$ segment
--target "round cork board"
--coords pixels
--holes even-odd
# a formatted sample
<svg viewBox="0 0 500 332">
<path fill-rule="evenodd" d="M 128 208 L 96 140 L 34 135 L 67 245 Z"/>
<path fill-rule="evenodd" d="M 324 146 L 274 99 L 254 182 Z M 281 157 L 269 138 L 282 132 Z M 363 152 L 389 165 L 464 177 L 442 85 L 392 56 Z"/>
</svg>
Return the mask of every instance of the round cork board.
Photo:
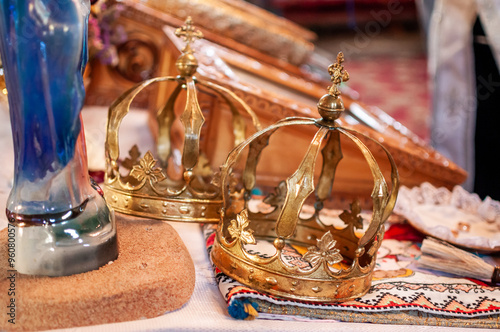
<svg viewBox="0 0 500 332">
<path fill-rule="evenodd" d="M 115 261 L 96 270 L 76 275 L 61 277 L 35 277 L 12 272 L 8 262 L 8 228 L 0 231 L 0 305 L 3 309 L 0 321 L 0 330 L 43 330 L 102 324 L 156 317 L 179 308 L 188 301 L 194 289 L 195 279 L 195 271 L 193 262 L 184 244 L 176 232 L 169 224 L 159 221 L 143 219 L 134 219 L 117 214 L 116 218 L 119 248 L 119 256 Z"/>
</svg>

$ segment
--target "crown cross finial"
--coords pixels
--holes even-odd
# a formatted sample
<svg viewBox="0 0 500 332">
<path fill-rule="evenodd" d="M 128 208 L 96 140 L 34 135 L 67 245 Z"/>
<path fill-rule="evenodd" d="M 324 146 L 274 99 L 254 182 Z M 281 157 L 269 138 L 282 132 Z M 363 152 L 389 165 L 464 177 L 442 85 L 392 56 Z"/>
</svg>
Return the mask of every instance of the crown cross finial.
<svg viewBox="0 0 500 332">
<path fill-rule="evenodd" d="M 340 84 L 349 80 L 349 75 L 342 64 L 344 61 L 344 56 L 342 52 L 339 52 L 336 59 L 336 62 L 332 64 L 328 67 L 328 71 L 331 76 L 332 86 L 328 87 L 328 93 L 321 97 L 318 103 L 318 110 L 322 118 L 320 121 L 323 125 L 329 126 L 334 125 L 334 121 L 339 118 L 345 109 L 343 102 L 340 96 L 341 93 L 339 89 Z"/>
<path fill-rule="evenodd" d="M 185 22 L 185 25 L 180 27 L 176 29 L 175 34 L 178 37 L 183 38 L 183 39 L 186 43 L 186 45 L 183 50 L 184 53 L 192 53 L 193 51 L 191 48 L 191 43 L 196 39 L 194 38 L 199 39 L 203 38 L 203 33 L 200 31 L 196 29 L 190 16 L 188 16 Z"/>
<path fill-rule="evenodd" d="M 333 95 L 333 96 L 337 97 L 341 94 L 338 88 L 342 82 L 345 82 L 349 80 L 349 76 L 348 72 L 344 70 L 344 66 L 342 64 L 344 61 L 344 57 L 343 52 L 339 52 L 337 56 L 336 63 L 332 64 L 328 67 L 328 71 L 331 77 L 333 84 L 329 89 L 329 94 Z"/>
</svg>

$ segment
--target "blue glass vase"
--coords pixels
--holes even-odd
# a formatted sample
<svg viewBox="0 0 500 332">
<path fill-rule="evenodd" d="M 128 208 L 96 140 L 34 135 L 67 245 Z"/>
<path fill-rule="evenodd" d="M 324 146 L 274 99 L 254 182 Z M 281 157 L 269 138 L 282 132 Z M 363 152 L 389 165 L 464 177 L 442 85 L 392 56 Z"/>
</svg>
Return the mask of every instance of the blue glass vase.
<svg viewBox="0 0 500 332">
<path fill-rule="evenodd" d="M 60 276 L 84 272 L 95 269 L 115 259 L 118 254 L 115 225 L 113 215 L 108 208 L 99 188 L 91 180 L 88 174 L 83 127 L 80 113 L 82 108 L 85 94 L 82 76 L 87 60 L 87 28 L 90 5 L 89 0 L 0 0 L 0 46 L 7 87 L 14 146 L 15 163 L 13 187 L 7 202 L 7 216 L 11 227 L 15 227 L 16 232 L 15 241 L 16 254 L 14 267 L 18 272 L 36 275 Z"/>
</svg>

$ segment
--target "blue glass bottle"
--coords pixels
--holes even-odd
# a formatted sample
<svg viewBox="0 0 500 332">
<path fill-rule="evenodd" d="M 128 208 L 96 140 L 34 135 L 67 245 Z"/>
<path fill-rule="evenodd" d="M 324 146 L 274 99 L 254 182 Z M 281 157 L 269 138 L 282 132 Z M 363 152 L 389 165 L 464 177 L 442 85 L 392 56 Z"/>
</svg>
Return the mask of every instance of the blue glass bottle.
<svg viewBox="0 0 500 332">
<path fill-rule="evenodd" d="M 15 268 L 21 273 L 56 276 L 73 274 L 95 269 L 116 258 L 118 253 L 114 220 L 97 186 L 92 183 L 88 174 L 83 127 L 80 113 L 82 108 L 85 94 L 82 77 L 87 58 L 87 27 L 90 4 L 88 0 L 0 0 L 0 47 L 7 86 L 14 147 L 15 163 L 13 187 L 7 202 L 7 215 L 9 222 L 16 227 L 16 257 Z"/>
</svg>

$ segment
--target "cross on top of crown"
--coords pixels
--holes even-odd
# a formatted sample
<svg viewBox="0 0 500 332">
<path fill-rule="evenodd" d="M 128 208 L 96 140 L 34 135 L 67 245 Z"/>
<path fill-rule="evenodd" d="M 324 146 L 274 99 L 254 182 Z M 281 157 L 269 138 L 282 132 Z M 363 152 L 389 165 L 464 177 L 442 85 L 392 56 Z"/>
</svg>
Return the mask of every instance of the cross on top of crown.
<svg viewBox="0 0 500 332">
<path fill-rule="evenodd" d="M 348 72 L 344 70 L 344 66 L 342 64 L 344 61 L 344 56 L 342 52 L 339 52 L 337 56 L 336 63 L 332 64 L 328 67 L 328 71 L 331 76 L 331 80 L 333 84 L 329 89 L 329 94 L 333 95 L 337 97 L 341 94 L 338 88 L 341 83 L 349 80 L 349 76 Z"/>
<path fill-rule="evenodd" d="M 192 43 L 195 38 L 199 39 L 203 38 L 203 33 L 200 31 L 195 29 L 193 22 L 190 16 L 188 16 L 185 22 L 185 25 L 180 27 L 176 29 L 175 34 L 178 37 L 183 38 L 183 39 L 186 43 L 186 45 L 183 50 L 184 53 L 192 53 L 193 51 L 191 48 L 190 44 Z"/>
</svg>

